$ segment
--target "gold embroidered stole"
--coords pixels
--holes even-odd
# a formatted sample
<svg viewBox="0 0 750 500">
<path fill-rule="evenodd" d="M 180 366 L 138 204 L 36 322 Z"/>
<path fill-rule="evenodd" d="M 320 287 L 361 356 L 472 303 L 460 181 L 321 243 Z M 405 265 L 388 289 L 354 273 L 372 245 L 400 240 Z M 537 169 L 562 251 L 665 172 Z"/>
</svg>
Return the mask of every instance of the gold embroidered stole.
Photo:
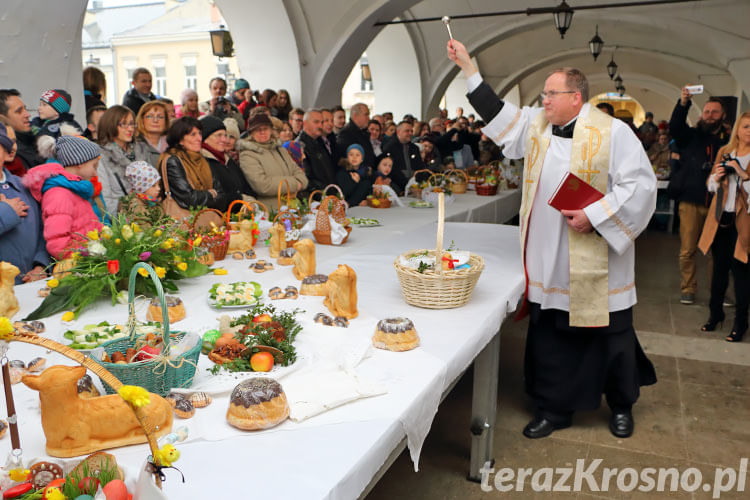
<svg viewBox="0 0 750 500">
<path fill-rule="evenodd" d="M 570 326 L 583 327 L 609 326 L 608 298 L 608 247 L 606 241 L 595 233 L 579 233 L 568 228 L 570 275 L 569 300 Z M 606 193 L 609 163 L 610 143 L 612 117 L 591 106 L 586 116 L 579 115 L 574 128 L 571 153 L 570 171 L 603 193 Z M 524 177 L 520 217 L 520 231 L 523 263 L 526 268 L 525 254 L 531 211 L 538 187 L 539 177 L 552 138 L 543 134 L 548 124 L 544 112 L 540 112 L 530 124 L 526 148 Z"/>
</svg>

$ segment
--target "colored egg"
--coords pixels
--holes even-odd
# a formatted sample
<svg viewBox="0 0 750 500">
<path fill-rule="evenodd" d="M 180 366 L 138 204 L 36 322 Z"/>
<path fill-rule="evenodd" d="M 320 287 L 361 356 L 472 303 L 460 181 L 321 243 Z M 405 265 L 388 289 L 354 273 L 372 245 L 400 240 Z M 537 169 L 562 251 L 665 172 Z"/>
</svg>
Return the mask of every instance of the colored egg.
<svg viewBox="0 0 750 500">
<path fill-rule="evenodd" d="M 220 338 L 221 334 L 218 330 L 214 329 L 205 332 L 202 338 L 202 350 L 205 355 L 214 348 L 216 340 Z"/>
<path fill-rule="evenodd" d="M 106 484 L 103 488 L 103 492 L 107 500 L 128 500 L 128 492 L 124 482 L 118 479 L 114 479 Z"/>
<path fill-rule="evenodd" d="M 85 494 L 81 495 L 79 495 L 79 496 L 74 499 L 76 500 L 94 500 L 94 499 L 91 495 Z"/>
<path fill-rule="evenodd" d="M 3 499 L 9 499 L 16 498 L 26 493 L 32 489 L 32 483 L 24 483 L 12 487 L 8 489 L 3 492 Z"/>
</svg>

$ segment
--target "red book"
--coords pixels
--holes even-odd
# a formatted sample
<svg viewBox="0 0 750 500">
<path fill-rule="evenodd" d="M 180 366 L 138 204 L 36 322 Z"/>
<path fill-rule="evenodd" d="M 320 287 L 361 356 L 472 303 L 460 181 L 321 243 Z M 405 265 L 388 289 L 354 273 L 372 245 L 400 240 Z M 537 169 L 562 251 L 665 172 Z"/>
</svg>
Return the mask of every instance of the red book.
<svg viewBox="0 0 750 500">
<path fill-rule="evenodd" d="M 568 172 L 561 181 L 555 192 L 548 202 L 549 205 L 559 210 L 578 210 L 583 208 L 600 199 L 604 196 L 601 192 L 572 173 Z"/>
</svg>

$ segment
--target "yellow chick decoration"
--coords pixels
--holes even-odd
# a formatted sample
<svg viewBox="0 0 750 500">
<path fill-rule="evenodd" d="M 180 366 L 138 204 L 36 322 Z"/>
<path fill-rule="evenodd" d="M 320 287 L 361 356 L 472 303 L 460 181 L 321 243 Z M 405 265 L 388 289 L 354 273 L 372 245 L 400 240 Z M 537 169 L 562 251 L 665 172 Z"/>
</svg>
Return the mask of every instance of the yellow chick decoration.
<svg viewBox="0 0 750 500">
<path fill-rule="evenodd" d="M 26 481 L 30 473 L 30 469 L 11 469 L 8 473 L 11 480 L 17 482 L 21 482 Z"/>
<path fill-rule="evenodd" d="M 180 452 L 171 444 L 166 444 L 158 451 L 155 458 L 160 462 L 161 466 L 171 467 L 173 462 L 176 462 L 180 456 Z"/>
<path fill-rule="evenodd" d="M 44 498 L 47 500 L 67 500 L 67 498 L 62 492 L 59 488 L 54 487 L 54 488 L 49 489 L 45 494 Z"/>
</svg>

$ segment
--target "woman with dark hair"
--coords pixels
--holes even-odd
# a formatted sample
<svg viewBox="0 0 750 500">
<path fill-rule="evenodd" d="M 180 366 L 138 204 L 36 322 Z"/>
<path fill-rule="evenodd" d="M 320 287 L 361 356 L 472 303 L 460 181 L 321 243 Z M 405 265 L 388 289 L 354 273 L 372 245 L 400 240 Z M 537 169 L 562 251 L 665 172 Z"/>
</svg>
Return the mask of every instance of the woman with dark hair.
<svg viewBox="0 0 750 500">
<path fill-rule="evenodd" d="M 160 156 L 158 169 L 161 174 L 166 166 L 166 174 L 172 198 L 184 209 L 206 207 L 224 210 L 227 204 L 219 183 L 214 177 L 207 161 L 201 154 L 202 144 L 202 125 L 200 121 L 191 117 L 183 117 L 174 121 L 167 133 L 167 139 L 168 149 Z"/>
<path fill-rule="evenodd" d="M 134 145 L 135 119 L 133 112 L 125 106 L 115 105 L 105 111 L 99 121 L 97 133 L 98 141 L 101 146 L 101 157 L 97 173 L 98 179 L 102 186 L 102 196 L 109 214 L 114 215 L 118 213 L 119 199 L 131 193 L 133 188 L 125 175 L 125 170 L 130 163 L 138 160 L 149 161 L 150 157 L 147 151 Z"/>
<path fill-rule="evenodd" d="M 227 154 L 229 147 L 229 139 L 225 122 L 214 116 L 209 115 L 200 120 L 202 127 L 202 136 L 203 140 L 201 153 L 207 161 L 214 177 L 218 182 L 225 195 L 226 207 L 221 210 L 225 210 L 232 201 L 239 200 L 251 201 L 255 199 L 255 194 L 246 179 L 238 163 Z M 232 120 L 230 117 L 225 120 Z"/>
<path fill-rule="evenodd" d="M 276 92 L 271 89 L 265 89 L 262 93 L 260 99 L 260 105 L 266 106 L 271 112 L 271 115 L 274 116 L 275 108 L 276 104 L 277 96 Z"/>
<path fill-rule="evenodd" d="M 104 101 L 104 97 L 106 93 L 106 81 L 104 73 L 96 67 L 90 66 L 83 69 L 83 82 L 85 102 L 85 108 L 87 112 L 91 107 L 99 105 L 107 107 Z"/>
<path fill-rule="evenodd" d="M 284 89 L 279 89 L 275 106 L 275 116 L 284 122 L 288 121 L 289 114 L 293 108 L 290 97 L 288 91 Z"/>
<path fill-rule="evenodd" d="M 159 156 L 167 149 L 166 135 L 169 125 L 168 111 L 166 105 L 157 100 L 144 103 L 140 109 L 136 117 L 135 146 L 137 156 L 147 156 L 146 160 L 150 165 L 154 166 L 158 165 Z"/>
</svg>

